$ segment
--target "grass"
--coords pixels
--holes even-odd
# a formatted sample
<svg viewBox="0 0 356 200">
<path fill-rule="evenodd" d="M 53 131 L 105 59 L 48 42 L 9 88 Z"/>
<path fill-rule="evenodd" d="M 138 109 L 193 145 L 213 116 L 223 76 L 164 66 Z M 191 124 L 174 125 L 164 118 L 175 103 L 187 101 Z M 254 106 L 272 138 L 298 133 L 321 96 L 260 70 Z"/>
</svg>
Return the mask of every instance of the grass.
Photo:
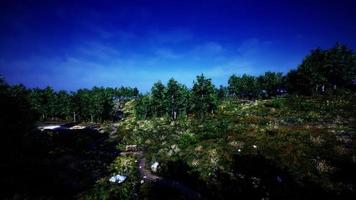
<svg viewBox="0 0 356 200">
<path fill-rule="evenodd" d="M 303 190 L 302 194 L 309 198 L 312 194 L 311 189 L 317 194 L 330 195 L 337 197 L 342 197 L 354 194 L 356 176 L 352 169 L 356 167 L 355 136 L 355 95 L 347 95 L 345 96 L 323 96 L 310 98 L 294 96 L 279 97 L 267 100 L 260 100 L 250 103 L 244 103 L 229 100 L 221 102 L 215 115 L 207 117 L 203 121 L 192 118 L 185 118 L 172 122 L 165 118 L 155 118 L 148 120 L 136 120 L 133 110 L 133 102 L 130 102 L 127 117 L 124 121 L 120 122 L 118 134 L 124 144 L 137 144 L 145 149 L 147 158 L 162 163 L 161 172 L 165 171 L 164 176 L 169 172 L 167 163 L 176 162 L 184 162 L 187 166 L 187 173 L 195 174 L 196 179 L 202 180 L 206 185 L 203 190 L 211 188 L 211 192 L 201 191 L 208 197 L 214 197 L 213 192 L 226 191 L 226 184 L 230 182 L 240 185 L 248 191 L 254 191 L 258 198 L 284 195 L 290 197 Z M 275 178 L 289 180 L 278 186 Z M 242 169 L 244 165 L 261 165 L 259 166 L 251 166 L 251 169 Z M 246 163 L 235 163 L 244 159 Z M 240 191 L 240 195 L 245 194 L 244 191 Z M 264 170 L 273 172 L 263 173 Z"/>
</svg>

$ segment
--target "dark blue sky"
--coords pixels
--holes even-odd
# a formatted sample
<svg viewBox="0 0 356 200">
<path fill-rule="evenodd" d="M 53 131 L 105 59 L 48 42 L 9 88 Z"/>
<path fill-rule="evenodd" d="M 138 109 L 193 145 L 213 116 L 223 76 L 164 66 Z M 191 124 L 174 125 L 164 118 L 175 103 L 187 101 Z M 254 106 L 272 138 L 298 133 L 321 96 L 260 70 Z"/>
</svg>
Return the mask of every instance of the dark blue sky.
<svg viewBox="0 0 356 200">
<path fill-rule="evenodd" d="M 42 87 L 50 85 L 57 89 L 74 90 L 83 87 L 89 88 L 93 86 L 136 86 L 143 91 L 147 91 L 157 79 L 166 82 L 171 76 L 190 87 L 196 75 L 203 73 L 212 79 L 216 85 L 226 85 L 229 75 L 246 73 L 257 75 L 269 70 L 283 72 L 296 67 L 310 50 L 317 47 L 326 48 L 333 46 L 337 42 L 343 43 L 356 50 L 356 1 L 348 0 L 327 1 L 297 0 L 278 0 L 264 1 L 260 0 L 202 1 L 185 0 L 145 1 L 132 0 L 124 1 L 80 1 L 0 0 L 0 72 L 10 84 L 22 83 L 29 87 Z"/>
</svg>

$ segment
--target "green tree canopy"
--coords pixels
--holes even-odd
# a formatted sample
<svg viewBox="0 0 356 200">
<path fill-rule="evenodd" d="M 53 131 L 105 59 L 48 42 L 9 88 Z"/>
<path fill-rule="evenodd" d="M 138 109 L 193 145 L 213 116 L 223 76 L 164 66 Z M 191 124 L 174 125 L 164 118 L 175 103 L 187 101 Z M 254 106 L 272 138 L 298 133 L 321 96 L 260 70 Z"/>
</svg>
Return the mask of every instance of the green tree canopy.
<svg viewBox="0 0 356 200">
<path fill-rule="evenodd" d="M 136 102 L 135 111 L 137 118 L 142 119 L 147 119 L 147 118 L 152 116 L 152 112 L 151 105 L 150 96 L 147 94 L 139 97 Z"/>
<path fill-rule="evenodd" d="M 153 88 L 152 86 L 151 93 L 152 97 L 151 102 L 152 109 L 156 117 L 162 117 L 165 113 L 166 115 L 166 107 L 167 109 L 166 102 L 166 89 L 164 85 L 163 85 L 161 81 L 157 81 L 159 82 L 154 83 Z"/>
<path fill-rule="evenodd" d="M 197 77 L 192 89 L 192 98 L 191 96 L 192 102 L 192 111 L 201 118 L 202 118 L 208 113 L 213 113 L 217 106 L 217 99 L 215 91 L 215 88 L 210 79 L 204 78 L 206 77 L 202 74 L 203 75 L 197 76 Z"/>
<path fill-rule="evenodd" d="M 169 115 L 173 120 L 177 119 L 177 116 L 181 116 L 186 114 L 187 112 L 188 105 L 189 91 L 186 87 L 180 84 L 175 80 L 172 78 L 168 81 L 167 86 L 166 98 L 167 106 L 167 111 Z"/>
<path fill-rule="evenodd" d="M 217 90 L 216 92 L 217 94 L 218 99 L 221 100 L 222 100 L 227 97 L 228 93 L 228 88 L 224 86 L 220 85 L 220 86 Z"/>
<path fill-rule="evenodd" d="M 237 75 L 232 75 L 229 79 L 228 83 L 229 83 L 228 89 L 230 94 L 234 96 L 243 98 L 247 98 L 252 99 L 250 98 L 255 98 L 258 96 L 259 90 L 257 83 L 256 77 L 245 74 L 244 73 L 241 77 L 235 76 Z"/>
<path fill-rule="evenodd" d="M 258 77 L 257 80 L 259 86 L 264 93 L 269 97 L 277 95 L 279 92 L 279 90 L 283 88 L 283 77 L 282 73 L 270 72 L 266 72 L 265 74 Z"/>
<path fill-rule="evenodd" d="M 341 44 L 336 44 L 335 46 L 327 50 L 323 50 L 319 48 L 312 50 L 310 54 L 306 56 L 296 71 L 291 71 L 287 76 L 287 83 L 290 93 L 295 92 L 308 95 L 325 92 L 327 90 L 335 90 L 338 88 L 348 88 L 353 86 L 353 82 L 356 78 L 356 56 L 354 52 L 346 46 Z"/>
</svg>

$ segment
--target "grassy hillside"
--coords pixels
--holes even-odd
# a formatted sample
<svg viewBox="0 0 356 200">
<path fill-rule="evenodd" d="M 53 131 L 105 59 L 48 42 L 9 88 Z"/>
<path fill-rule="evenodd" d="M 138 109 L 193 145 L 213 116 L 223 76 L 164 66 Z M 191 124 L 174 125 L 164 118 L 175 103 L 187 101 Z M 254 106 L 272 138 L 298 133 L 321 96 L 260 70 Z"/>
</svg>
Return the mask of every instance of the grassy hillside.
<svg viewBox="0 0 356 200">
<path fill-rule="evenodd" d="M 356 96 L 350 94 L 342 96 L 323 96 L 310 98 L 293 96 L 280 97 L 272 99 L 249 102 L 234 100 L 226 100 L 219 105 L 218 112 L 202 120 L 198 120 L 191 116 L 174 121 L 163 118 L 156 118 L 149 120 L 137 120 L 133 111 L 135 102 L 131 101 L 126 104 L 125 111 L 128 117 L 119 124 L 118 136 L 122 139 L 121 147 L 127 144 L 136 144 L 143 148 L 147 159 L 152 163 L 156 161 L 160 162 L 159 175 L 181 181 L 200 192 L 205 198 L 218 199 L 242 196 L 250 198 L 267 199 L 291 198 L 332 197 L 350 197 L 355 195 L 356 165 L 355 121 L 356 101 Z"/>
</svg>

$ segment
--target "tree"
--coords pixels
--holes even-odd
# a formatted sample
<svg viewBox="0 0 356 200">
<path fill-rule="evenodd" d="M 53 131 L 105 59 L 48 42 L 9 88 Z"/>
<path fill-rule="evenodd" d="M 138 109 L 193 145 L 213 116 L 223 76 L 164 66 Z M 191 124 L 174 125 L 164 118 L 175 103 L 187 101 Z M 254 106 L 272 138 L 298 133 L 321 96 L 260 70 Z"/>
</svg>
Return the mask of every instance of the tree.
<svg viewBox="0 0 356 200">
<path fill-rule="evenodd" d="M 291 71 L 287 76 L 287 84 L 289 88 L 301 94 L 309 95 L 323 93 L 329 90 L 335 90 L 338 88 L 351 88 L 356 77 L 356 56 L 351 49 L 344 45 L 337 44 L 332 48 L 325 50 L 319 48 L 312 50 L 310 54 L 306 56 L 296 71 Z"/>
<path fill-rule="evenodd" d="M 297 70 L 292 70 L 290 71 L 289 71 L 285 78 L 285 83 L 286 89 L 289 94 L 295 94 L 310 95 L 312 91 L 311 90 L 308 77 L 301 72 Z"/>
<path fill-rule="evenodd" d="M 180 87 L 177 81 L 176 81 L 172 78 L 168 81 L 167 86 L 167 91 L 166 96 L 167 106 L 168 106 L 167 110 L 172 119 L 175 120 L 177 117 L 177 111 L 179 107 L 179 103 L 181 95 L 180 94 L 179 87 Z"/>
<path fill-rule="evenodd" d="M 168 81 L 167 85 L 166 98 L 167 105 L 167 109 L 166 109 L 169 115 L 173 120 L 177 120 L 177 116 L 181 116 L 185 114 L 186 114 L 187 109 L 188 95 L 187 91 L 190 92 L 184 86 L 180 84 L 172 78 Z"/>
<path fill-rule="evenodd" d="M 147 118 L 152 116 L 151 104 L 150 100 L 150 96 L 147 94 L 139 97 L 136 102 L 135 110 L 137 118 L 142 119 L 147 119 Z"/>
<path fill-rule="evenodd" d="M 139 90 L 135 87 L 134 89 L 133 87 L 132 95 L 134 98 L 138 97 L 139 93 Z"/>
<path fill-rule="evenodd" d="M 47 119 L 54 120 L 55 114 L 55 102 L 56 100 L 55 93 L 52 87 L 48 86 L 42 92 L 42 104 L 44 108 L 44 112 L 45 114 L 43 117 L 44 120 L 49 120 Z"/>
<path fill-rule="evenodd" d="M 35 114 L 36 118 L 41 120 L 45 120 L 45 116 L 47 115 L 45 108 L 45 106 L 43 102 L 43 90 L 39 89 L 40 88 L 37 88 L 30 90 L 29 98 L 29 102 Z"/>
<path fill-rule="evenodd" d="M 339 87 L 346 88 L 352 85 L 352 81 L 356 79 L 356 56 L 352 50 L 345 45 L 341 44 L 336 44 L 334 47 L 326 51 L 325 72 L 324 70 L 325 75 L 324 79 L 328 81 L 330 88 L 335 89 Z"/>
<path fill-rule="evenodd" d="M 282 73 L 268 72 L 265 73 L 265 74 L 258 77 L 257 80 L 258 84 L 264 93 L 269 97 L 275 96 L 280 93 L 280 91 L 283 87 L 283 78 Z"/>
<path fill-rule="evenodd" d="M 247 98 L 251 99 L 254 98 L 258 97 L 259 90 L 256 78 L 254 76 L 246 75 L 248 74 L 244 74 L 240 77 L 236 76 L 237 75 L 232 75 L 229 79 L 229 85 L 228 90 L 229 88 L 229 93 L 236 97 Z"/>
<path fill-rule="evenodd" d="M 228 93 L 228 88 L 221 85 L 220 84 L 219 90 L 218 88 L 216 92 L 217 94 L 217 98 L 220 100 L 222 100 L 226 98 Z"/>
<path fill-rule="evenodd" d="M 55 112 L 56 117 L 57 117 L 63 120 L 68 120 L 71 116 L 71 100 L 70 96 L 67 91 L 62 90 L 55 94 Z"/>
<path fill-rule="evenodd" d="M 239 77 L 235 76 L 237 75 L 234 75 L 230 76 L 230 77 L 228 81 L 228 90 L 229 94 L 235 97 L 238 97 L 239 93 Z"/>
<path fill-rule="evenodd" d="M 209 79 L 205 78 L 203 74 L 199 76 L 198 75 L 196 81 L 193 82 L 192 95 L 192 111 L 196 114 L 202 119 L 208 113 L 213 113 L 217 106 L 217 100 L 214 86 L 211 81 L 211 79 Z"/>
<path fill-rule="evenodd" d="M 93 102 L 90 98 L 90 91 L 87 89 L 79 89 L 76 93 L 75 97 L 74 97 L 76 109 L 78 110 L 79 119 L 82 120 L 89 119 L 93 120 L 94 116 L 94 107 Z"/>
<path fill-rule="evenodd" d="M 317 91 L 323 92 L 328 81 L 325 76 L 328 69 L 326 69 L 326 51 L 318 48 L 314 50 L 313 49 L 310 55 L 306 56 L 302 63 L 298 68 L 298 75 L 300 80 L 303 80 L 303 83 L 295 83 L 303 87 L 303 90 L 307 90 L 303 93 L 307 94 L 311 94 L 319 92 Z"/>
<path fill-rule="evenodd" d="M 73 117 L 74 118 L 72 118 L 74 122 L 77 122 L 81 107 L 80 109 L 80 100 L 79 96 L 77 92 L 71 92 L 70 99 L 70 104 L 71 110 Z"/>
<path fill-rule="evenodd" d="M 181 113 L 181 116 L 186 116 L 190 110 L 191 104 L 190 99 L 191 101 L 191 96 L 192 96 L 191 92 L 188 87 L 182 84 L 180 88 L 180 93 L 182 96 L 182 98 L 179 104 L 180 105 L 178 111 L 179 109 L 178 113 Z"/>
<path fill-rule="evenodd" d="M 22 160 L 24 155 L 23 149 L 23 145 L 26 140 L 26 137 L 33 128 L 36 120 L 33 114 L 29 100 L 29 91 L 22 85 L 9 86 L 0 76 L 0 122 L 1 126 L 0 141 L 0 153 L 2 161 L 2 166 L 9 166 Z"/>
<path fill-rule="evenodd" d="M 257 85 L 257 81 L 255 77 L 253 76 L 248 75 L 244 73 L 240 80 L 240 93 L 242 97 L 248 98 L 250 99 L 258 97 L 259 89 Z"/>
<path fill-rule="evenodd" d="M 89 99 L 91 107 L 91 122 L 96 121 L 100 121 L 102 116 L 102 114 L 104 111 L 104 104 L 106 100 L 103 88 L 93 87 L 89 94 L 90 94 Z"/>
<path fill-rule="evenodd" d="M 102 105 L 103 107 L 101 115 L 101 119 L 104 120 L 108 120 L 112 119 L 114 103 L 114 98 L 113 93 L 111 89 L 112 88 L 107 88 L 103 91 L 102 100 Z"/>
<path fill-rule="evenodd" d="M 153 114 L 157 117 L 161 117 L 165 114 L 167 110 L 165 109 L 167 108 L 166 103 L 166 89 L 164 85 L 163 85 L 161 81 L 157 81 L 159 82 L 154 83 L 153 88 L 152 86 L 151 93 L 152 97 L 151 102 L 152 109 L 154 113 Z"/>
</svg>

